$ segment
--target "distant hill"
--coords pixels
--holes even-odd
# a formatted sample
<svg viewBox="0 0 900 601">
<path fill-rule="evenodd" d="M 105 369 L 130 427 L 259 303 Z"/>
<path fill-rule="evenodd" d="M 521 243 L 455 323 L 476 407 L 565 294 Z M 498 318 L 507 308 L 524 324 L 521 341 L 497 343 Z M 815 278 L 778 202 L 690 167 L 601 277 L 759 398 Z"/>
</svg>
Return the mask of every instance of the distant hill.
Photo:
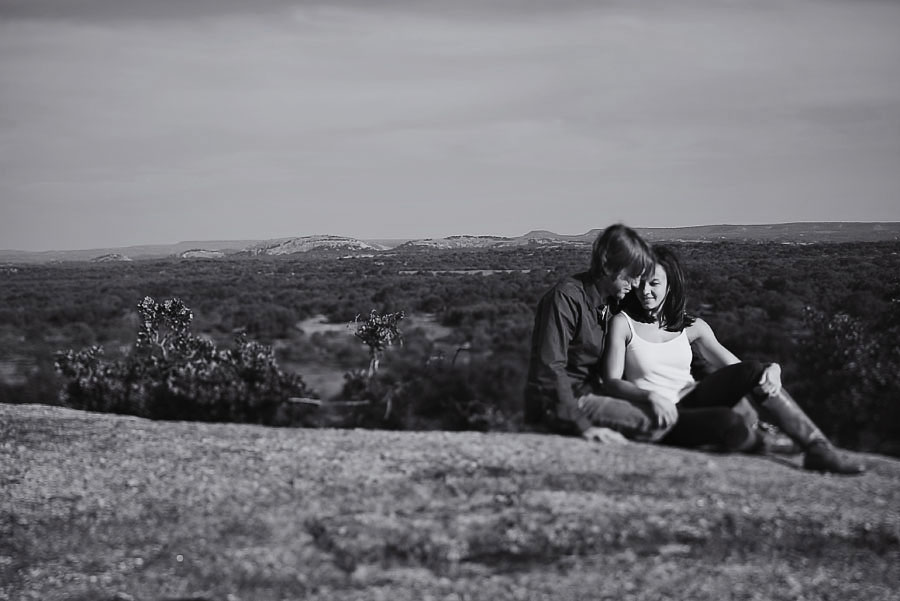
<svg viewBox="0 0 900 601">
<path fill-rule="evenodd" d="M 466 236 L 459 235 L 436 239 L 429 239 L 411 240 L 397 247 L 396 250 L 402 250 L 422 248 L 437 249 L 476 248 L 490 248 L 511 240 L 511 238 L 492 236 Z"/>
<path fill-rule="evenodd" d="M 91 259 L 91 262 L 129 262 L 134 260 L 129 257 L 119 253 L 112 253 L 106 254 Z"/>
<path fill-rule="evenodd" d="M 225 252 L 220 250 L 193 249 L 186 251 L 179 254 L 179 258 L 221 258 L 227 255 Z"/>
<path fill-rule="evenodd" d="M 753 242 L 813 243 L 894 241 L 900 240 L 900 222 L 806 222 L 802 223 L 767 224 L 763 225 L 717 225 L 676 228 L 635 228 L 647 239 L 653 241 L 730 241 Z M 593 235 L 587 234 L 592 239 Z"/>
<path fill-rule="evenodd" d="M 347 252 L 364 251 L 376 251 L 385 250 L 384 246 L 370 244 L 357 239 L 331 235 L 319 235 L 285 239 L 273 243 L 266 242 L 253 246 L 243 251 L 251 255 L 285 255 L 315 251 Z"/>
<path fill-rule="evenodd" d="M 524 238 L 531 239 L 552 238 L 559 237 L 559 235 L 555 233 L 551 232 L 547 230 L 533 230 L 521 237 Z"/>
<path fill-rule="evenodd" d="M 99 256 L 111 254 L 122 254 L 135 260 L 142 259 L 162 258 L 176 256 L 188 251 L 205 250 L 221 251 L 225 253 L 241 251 L 255 244 L 262 242 L 261 240 L 237 240 L 223 241 L 187 241 L 170 244 L 144 245 L 110 248 L 101 248 L 74 250 L 29 251 L 11 250 L 0 250 L 0 261 L 20 263 L 42 263 L 58 261 L 89 261 Z"/>
<path fill-rule="evenodd" d="M 653 242 L 669 241 L 698 242 L 733 241 L 741 242 L 824 243 L 845 242 L 900 241 L 900 222 L 853 223 L 849 222 L 834 223 L 822 222 L 818 223 L 797 223 L 754 225 L 727 225 L 695 226 L 676 228 L 634 228 L 646 239 Z M 595 228 L 583 234 L 565 235 L 543 230 L 535 230 L 517 238 L 506 238 L 486 236 L 452 236 L 447 238 L 416 240 L 410 241 L 396 248 L 461 248 L 465 247 L 498 248 L 532 245 L 589 245 L 603 229 Z"/>
<path fill-rule="evenodd" d="M 193 258 L 242 254 L 246 256 L 295 254 L 313 251 L 340 254 L 373 253 L 388 250 L 413 252 L 419 250 L 444 250 L 468 248 L 504 248 L 541 245 L 546 246 L 589 245 L 601 230 L 597 228 L 582 234 L 566 235 L 544 230 L 535 230 L 518 237 L 456 235 L 444 238 L 408 239 L 361 239 L 332 235 L 318 235 L 265 240 L 189 241 L 166 245 L 151 245 L 81 250 L 35 252 L 12 250 L 0 250 L 0 262 L 15 263 L 36 263 L 58 261 L 87 261 L 110 255 L 121 255 L 134 260 L 171 257 Z M 775 242 L 790 244 L 890 241 L 900 241 L 900 222 L 804 222 L 760 225 L 711 225 L 670 228 L 635 228 L 651 242 L 668 241 L 701 242 L 731 241 L 752 243 Z"/>
<path fill-rule="evenodd" d="M 676 228 L 634 228 L 646 239 L 653 242 L 671 241 L 688 242 L 712 242 L 717 241 L 750 242 L 815 243 L 894 241 L 900 240 L 900 222 L 803 222 L 795 223 L 753 225 L 732 225 L 728 224 L 680 227 Z M 598 228 L 577 236 L 557 236 L 562 239 L 590 242 L 603 230 Z"/>
</svg>

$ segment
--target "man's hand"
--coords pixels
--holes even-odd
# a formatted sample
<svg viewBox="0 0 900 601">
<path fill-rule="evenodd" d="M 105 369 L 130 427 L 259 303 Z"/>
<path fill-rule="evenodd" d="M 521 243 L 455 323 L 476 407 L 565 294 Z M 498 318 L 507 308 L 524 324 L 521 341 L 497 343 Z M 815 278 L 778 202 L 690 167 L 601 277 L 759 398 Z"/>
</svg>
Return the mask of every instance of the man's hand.
<svg viewBox="0 0 900 601">
<path fill-rule="evenodd" d="M 629 441 L 619 432 L 609 428 L 599 427 L 590 427 L 582 433 L 582 437 L 587 440 L 593 442 L 597 442 L 607 444 L 625 444 Z"/>
<path fill-rule="evenodd" d="M 651 410 L 656 420 L 656 425 L 662 428 L 669 428 L 677 421 L 678 413 L 676 404 L 671 400 L 655 392 L 650 392 L 648 398 Z"/>
<path fill-rule="evenodd" d="M 771 396 L 779 393 L 782 387 L 781 378 L 781 366 L 777 363 L 772 363 L 766 367 L 762 375 L 759 383 L 757 387 L 758 391 L 768 396 Z"/>
</svg>

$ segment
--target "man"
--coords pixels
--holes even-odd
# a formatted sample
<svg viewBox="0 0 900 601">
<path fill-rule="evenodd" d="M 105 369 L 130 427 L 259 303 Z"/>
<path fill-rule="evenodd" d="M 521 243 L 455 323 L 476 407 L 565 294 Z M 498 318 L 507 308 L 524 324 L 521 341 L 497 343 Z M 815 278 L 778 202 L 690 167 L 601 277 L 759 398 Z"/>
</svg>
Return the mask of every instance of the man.
<svg viewBox="0 0 900 601">
<path fill-rule="evenodd" d="M 609 308 L 639 284 L 641 278 L 654 264 L 649 245 L 632 229 L 620 223 L 606 228 L 593 242 L 590 270 L 563 279 L 547 292 L 538 304 L 535 320 L 525 398 L 525 422 L 532 424 L 540 424 L 558 433 L 578 434 L 589 440 L 604 442 L 625 442 L 626 437 L 638 440 L 655 440 L 662 436 L 678 415 L 674 411 L 658 419 L 652 412 L 636 403 L 603 395 L 599 369 L 607 323 L 610 316 Z"/>
</svg>

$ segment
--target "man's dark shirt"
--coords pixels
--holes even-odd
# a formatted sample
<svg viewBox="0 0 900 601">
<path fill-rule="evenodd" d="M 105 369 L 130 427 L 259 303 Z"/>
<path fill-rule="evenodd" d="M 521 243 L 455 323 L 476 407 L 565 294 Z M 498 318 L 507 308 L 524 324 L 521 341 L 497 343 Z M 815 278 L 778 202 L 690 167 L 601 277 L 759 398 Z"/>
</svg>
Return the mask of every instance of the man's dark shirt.
<svg viewBox="0 0 900 601">
<path fill-rule="evenodd" d="M 577 408 L 577 397 L 599 386 L 599 363 L 603 350 L 608 308 L 598 292 L 594 278 L 586 272 L 563 279 L 547 292 L 538 304 L 532 337 L 531 354 L 525 396 L 525 422 L 536 423 L 549 418 L 572 424 L 581 433 L 593 425 Z"/>
</svg>

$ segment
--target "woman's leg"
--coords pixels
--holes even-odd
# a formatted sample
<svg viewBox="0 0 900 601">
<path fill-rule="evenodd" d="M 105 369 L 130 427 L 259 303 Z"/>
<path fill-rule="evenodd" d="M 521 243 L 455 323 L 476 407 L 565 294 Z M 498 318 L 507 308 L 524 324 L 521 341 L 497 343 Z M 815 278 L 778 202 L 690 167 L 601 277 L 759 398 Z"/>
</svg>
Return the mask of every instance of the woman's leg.
<svg viewBox="0 0 900 601">
<path fill-rule="evenodd" d="M 744 451 L 754 446 L 758 440 L 754 421 L 732 409 L 750 391 L 758 384 L 764 367 L 759 362 L 750 361 L 724 367 L 708 375 L 687 395 L 678 404 L 678 420 L 669 433 L 661 441 L 675 446 L 694 447 L 709 445 L 716 445 L 727 451 Z"/>
<path fill-rule="evenodd" d="M 787 391 L 783 387 L 779 393 L 765 397 L 759 403 L 763 415 L 797 443 L 806 453 L 804 460 L 804 467 L 811 470 L 847 474 L 861 474 L 865 468 L 861 463 L 840 456 L 827 438 L 798 405 Z"/>
<path fill-rule="evenodd" d="M 679 407 L 691 408 L 712 407 L 732 407 L 739 403 L 744 396 L 750 394 L 758 384 L 765 368 L 762 363 L 755 361 L 744 361 L 739 363 L 723 367 L 710 374 L 698 383 L 694 389 L 679 402 Z"/>
<path fill-rule="evenodd" d="M 728 452 L 746 451 L 756 444 L 758 437 L 753 424 L 740 414 L 727 407 L 687 408 L 679 407 L 677 422 L 660 442 L 674 446 L 691 447 L 715 445 Z"/>
<path fill-rule="evenodd" d="M 813 470 L 845 474 L 857 474 L 863 472 L 865 467 L 858 462 L 840 456 L 827 438 L 797 404 L 783 387 L 778 394 L 763 396 L 754 392 L 762 375 L 765 366 L 756 361 L 746 361 L 720 369 L 703 379 L 692 392 L 679 402 L 679 408 L 687 408 L 725 406 L 731 407 L 737 404 L 743 396 L 747 395 L 760 407 L 764 416 L 777 426 L 805 451 L 804 467 Z"/>
</svg>

